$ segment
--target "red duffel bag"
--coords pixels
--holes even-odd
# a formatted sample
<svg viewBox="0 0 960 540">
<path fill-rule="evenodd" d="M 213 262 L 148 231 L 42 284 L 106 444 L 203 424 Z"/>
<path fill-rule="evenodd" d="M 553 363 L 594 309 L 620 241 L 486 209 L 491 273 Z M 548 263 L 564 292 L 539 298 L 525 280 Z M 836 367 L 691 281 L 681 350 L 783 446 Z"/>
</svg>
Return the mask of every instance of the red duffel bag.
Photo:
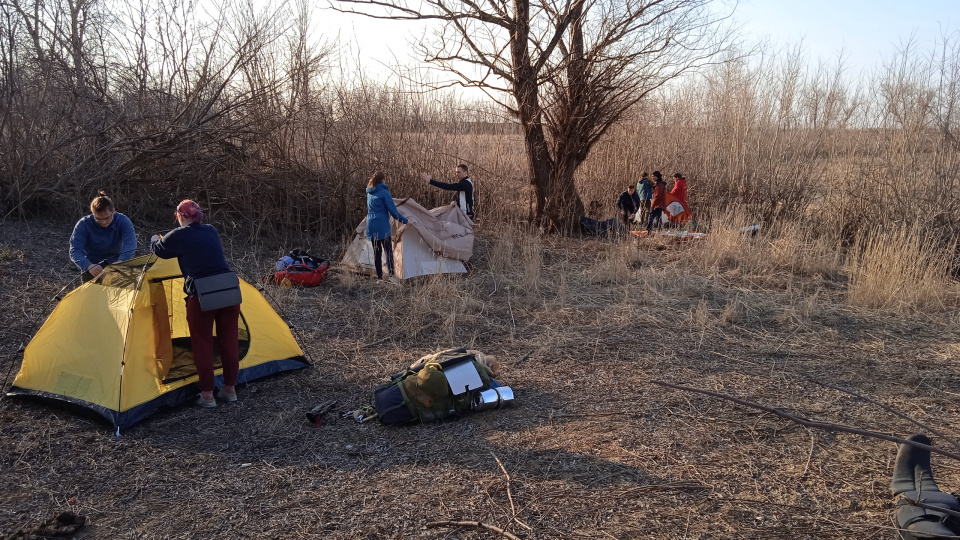
<svg viewBox="0 0 960 540">
<path fill-rule="evenodd" d="M 275 273 L 273 279 L 275 283 L 284 287 L 299 286 L 307 287 L 319 285 L 324 279 L 329 267 L 328 263 L 325 262 L 320 264 L 317 268 L 312 268 L 305 264 L 294 264 L 281 271 Z"/>
</svg>

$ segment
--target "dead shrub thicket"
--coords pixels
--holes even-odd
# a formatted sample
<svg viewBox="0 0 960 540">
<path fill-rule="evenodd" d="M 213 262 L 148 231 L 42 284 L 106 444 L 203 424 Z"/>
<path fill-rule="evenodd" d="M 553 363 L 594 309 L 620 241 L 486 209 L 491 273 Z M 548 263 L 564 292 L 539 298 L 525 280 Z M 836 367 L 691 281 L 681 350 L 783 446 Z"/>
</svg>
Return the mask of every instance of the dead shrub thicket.
<svg viewBox="0 0 960 540">
<path fill-rule="evenodd" d="M 13 15 L 0 21 L 6 34 L 24 39 L 3 40 L 0 61 L 6 77 L 0 89 L 0 210 L 7 217 L 54 210 L 60 215 L 81 214 L 96 189 L 105 188 L 117 197 L 121 209 L 142 219 L 166 217 L 165 209 L 179 198 L 192 196 L 211 208 L 212 218 L 228 232 L 290 244 L 348 233 L 364 215 L 364 182 L 377 168 L 387 172 L 395 197 L 412 196 L 429 206 L 448 202 L 452 195 L 424 184 L 420 172 L 448 180 L 456 163 L 467 163 L 476 181 L 480 221 L 493 225 L 520 222 L 533 215 L 529 168 L 517 126 L 486 105 L 458 100 L 449 94 L 423 95 L 415 80 L 371 82 L 356 71 L 308 34 L 313 13 L 302 3 L 293 18 L 269 9 L 258 13 L 239 3 L 228 4 L 213 20 L 196 12 L 199 7 L 132 4 L 123 17 L 106 17 L 102 1 L 84 3 L 73 13 L 64 5 L 18 0 L 4 7 Z M 643 171 L 684 172 L 690 181 L 690 197 L 700 228 L 714 232 L 698 265 L 728 271 L 731 264 L 748 274 L 790 272 L 806 275 L 836 275 L 842 254 L 866 230 L 885 225 L 925 231 L 925 242 L 952 248 L 960 227 L 960 51 L 960 33 L 944 36 L 929 53 L 910 42 L 878 73 L 856 85 L 840 63 L 809 66 L 798 50 L 730 59 L 639 104 L 598 143 L 578 172 L 577 185 L 582 199 L 602 201 L 604 214 L 612 216 L 614 197 Z M 762 224 L 762 241 L 742 243 L 736 225 Z M 524 257 L 530 289 L 540 287 L 534 256 Z M 616 273 L 595 276 L 601 281 L 623 281 Z M 516 249 L 537 249 L 514 237 Z"/>
<path fill-rule="evenodd" d="M 728 276 L 739 274 L 788 283 L 791 275 L 836 278 L 850 273 L 850 302 L 902 312 L 932 308 L 951 299 L 949 275 L 956 272 L 960 193 L 960 121 L 954 111 L 960 102 L 960 33 L 943 36 L 936 49 L 924 52 L 908 41 L 891 61 L 869 78 L 854 83 L 840 62 L 809 67 L 798 50 L 724 63 L 638 107 L 631 118 L 615 127 L 581 170 L 581 189 L 586 197 L 605 201 L 610 214 L 616 194 L 643 171 L 683 172 L 690 181 L 690 198 L 699 230 L 711 231 L 710 237 L 696 247 L 695 268 Z M 760 235 L 746 242 L 741 227 L 760 223 Z M 907 295 L 895 293 L 908 282 L 915 288 Z"/>
<path fill-rule="evenodd" d="M 591 198 L 611 200 L 611 193 L 620 191 L 627 178 L 636 179 L 642 171 L 684 172 L 690 182 L 691 203 L 701 217 L 736 206 L 742 208 L 752 221 L 767 224 L 779 220 L 799 220 L 803 225 L 831 235 L 839 233 L 848 244 L 862 228 L 917 221 L 934 229 L 948 241 L 958 230 L 960 195 L 960 120 L 954 112 L 960 100 L 960 33 L 945 36 L 934 51 L 925 52 L 908 42 L 889 64 L 868 78 L 856 82 L 839 62 L 809 67 L 800 52 L 768 52 L 757 58 L 729 61 L 666 92 L 636 110 L 631 120 L 622 122 L 594 152 L 581 177 L 583 192 Z"/>
<path fill-rule="evenodd" d="M 457 163 L 467 163 L 487 178 L 517 180 L 517 152 L 503 135 L 517 130 L 480 107 L 445 96 L 429 99 L 402 85 L 370 82 L 352 65 L 337 67 L 333 48 L 309 34 L 314 15 L 305 3 L 297 3 L 293 18 L 285 7 L 257 10 L 241 2 L 225 2 L 216 14 L 205 13 L 197 3 L 178 6 L 144 2 L 128 4 L 118 17 L 106 16 L 108 5 L 100 0 L 78 4 L 72 12 L 66 4 L 19 0 L 3 5 L 0 33 L 12 38 L 0 44 L 0 166 L 0 216 L 4 219 L 47 213 L 80 216 L 97 189 L 105 189 L 125 212 L 139 219 L 166 219 L 169 207 L 181 197 L 197 198 L 222 227 L 256 239 L 273 232 L 286 242 L 344 233 L 363 216 L 363 182 L 377 169 L 387 170 L 398 196 L 414 196 L 434 204 L 451 198 L 419 180 L 420 171 L 448 180 Z M 477 189 L 480 204 L 493 210 L 500 195 L 495 179 Z"/>
</svg>

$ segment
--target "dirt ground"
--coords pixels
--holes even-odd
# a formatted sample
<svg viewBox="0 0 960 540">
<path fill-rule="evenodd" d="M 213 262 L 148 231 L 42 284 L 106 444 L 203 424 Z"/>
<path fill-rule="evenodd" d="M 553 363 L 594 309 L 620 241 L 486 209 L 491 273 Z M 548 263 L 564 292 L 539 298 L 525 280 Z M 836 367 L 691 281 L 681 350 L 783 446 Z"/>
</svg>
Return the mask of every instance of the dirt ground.
<svg viewBox="0 0 960 540">
<path fill-rule="evenodd" d="M 463 539 L 503 537 L 500 533 L 468 526 L 432 526 L 437 522 L 472 521 L 494 526 L 522 538 L 895 538 L 889 482 L 897 445 L 872 438 L 803 427 L 772 414 L 708 396 L 653 385 L 658 380 L 721 392 L 807 418 L 901 436 L 938 429 L 933 444 L 950 449 L 960 426 L 960 340 L 954 311 L 902 317 L 847 306 L 842 275 L 762 276 L 726 271 L 696 273 L 688 262 L 699 255 L 695 245 L 546 238 L 481 228 L 472 275 L 424 280 L 397 288 L 349 275 L 335 275 L 320 288 L 269 291 L 283 306 L 315 366 L 240 386 L 240 401 L 209 410 L 186 406 L 160 412 L 116 437 L 106 424 L 39 403 L 11 398 L 0 400 L 0 537 L 69 510 L 90 519 L 80 538 L 222 538 Z M 515 389 L 516 406 L 438 424 L 391 427 L 338 418 L 315 428 L 303 416 L 313 405 L 334 398 L 343 410 L 370 403 L 374 386 L 400 367 L 430 352 L 461 344 L 498 356 L 506 365 L 499 381 Z M 9 387 L 21 362 L 17 351 L 53 307 L 52 297 L 72 279 L 63 224 L 34 221 L 0 226 L 0 375 Z M 227 246 L 233 259 L 250 274 L 263 275 L 281 251 L 238 241 Z M 960 488 L 960 464 L 934 455 L 934 470 L 944 492 Z"/>
</svg>

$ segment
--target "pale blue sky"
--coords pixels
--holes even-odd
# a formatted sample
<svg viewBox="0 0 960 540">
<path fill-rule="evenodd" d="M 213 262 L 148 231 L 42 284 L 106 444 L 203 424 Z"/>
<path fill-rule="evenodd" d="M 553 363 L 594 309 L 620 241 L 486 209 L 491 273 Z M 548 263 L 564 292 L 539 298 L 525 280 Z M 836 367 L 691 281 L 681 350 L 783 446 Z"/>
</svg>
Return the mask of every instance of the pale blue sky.
<svg viewBox="0 0 960 540">
<path fill-rule="evenodd" d="M 944 31 L 955 32 L 960 29 L 960 0 L 742 0 L 735 16 L 743 25 L 744 36 L 769 37 L 774 44 L 785 45 L 803 43 L 808 58 L 813 64 L 820 60 L 835 64 L 842 49 L 847 60 L 847 67 L 855 72 L 881 67 L 881 61 L 889 61 L 899 45 L 914 35 L 922 51 L 928 51 Z"/>
<path fill-rule="evenodd" d="M 954 32 L 960 29 L 960 0 L 740 0 L 734 19 L 742 26 L 742 37 L 749 42 L 767 38 L 775 45 L 785 47 L 803 42 L 803 49 L 811 65 L 823 60 L 834 65 L 842 49 L 846 60 L 845 66 L 851 74 L 871 71 L 893 55 L 898 45 L 907 40 L 914 34 L 922 50 L 929 51 L 935 39 L 939 38 L 944 30 Z M 354 58 L 359 58 L 366 71 L 380 71 L 380 64 L 410 63 L 407 44 L 412 32 L 424 27 L 419 24 L 375 20 L 359 16 L 351 16 L 323 9 L 315 13 L 319 29 L 328 39 L 340 33 L 341 42 L 351 43 Z"/>
</svg>

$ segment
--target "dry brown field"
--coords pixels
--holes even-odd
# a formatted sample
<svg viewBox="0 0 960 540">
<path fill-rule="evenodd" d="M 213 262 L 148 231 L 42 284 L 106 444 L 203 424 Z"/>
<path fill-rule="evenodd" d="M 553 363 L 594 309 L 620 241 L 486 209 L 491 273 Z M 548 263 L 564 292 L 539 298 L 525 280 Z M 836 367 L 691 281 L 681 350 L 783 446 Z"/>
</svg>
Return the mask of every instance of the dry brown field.
<svg viewBox="0 0 960 540">
<path fill-rule="evenodd" d="M 659 380 L 723 393 L 809 419 L 902 436 L 935 430 L 934 445 L 955 451 L 960 429 L 960 333 L 957 329 L 957 285 L 945 279 L 924 284 L 901 275 L 900 291 L 928 287 L 929 295 L 868 305 L 850 289 L 864 277 L 831 247 L 783 232 L 747 237 L 720 229 L 700 243 L 546 237 L 480 222 L 473 272 L 469 276 L 426 279 L 398 289 L 346 274 L 336 274 L 319 288 L 270 291 L 295 325 L 314 366 L 241 386 L 239 402 L 208 410 L 185 406 L 157 414 L 117 436 L 102 423 L 35 402 L 4 398 L 0 403 L 0 534 L 30 528 L 66 509 L 88 517 L 90 523 L 77 538 L 229 538 L 456 539 L 504 537 L 497 532 L 466 526 L 431 526 L 436 522 L 477 521 L 522 538 L 895 538 L 889 482 L 897 445 L 869 437 L 803 427 L 775 415 L 716 398 L 654 385 Z M 498 356 L 506 365 L 499 381 L 515 389 L 517 406 L 442 423 L 392 427 L 338 418 L 314 428 L 303 414 L 320 401 L 335 399 L 343 410 L 371 403 L 374 385 L 425 353 L 461 344 Z M 16 373 L 20 359 L 15 350 L 52 308 L 51 297 L 71 278 L 64 225 L 30 220 L 0 227 L 0 374 Z M 228 256 L 250 275 L 263 275 L 272 265 L 280 248 L 228 242 Z M 944 492 L 960 488 L 960 464 L 934 455 L 934 470 Z"/>
</svg>

